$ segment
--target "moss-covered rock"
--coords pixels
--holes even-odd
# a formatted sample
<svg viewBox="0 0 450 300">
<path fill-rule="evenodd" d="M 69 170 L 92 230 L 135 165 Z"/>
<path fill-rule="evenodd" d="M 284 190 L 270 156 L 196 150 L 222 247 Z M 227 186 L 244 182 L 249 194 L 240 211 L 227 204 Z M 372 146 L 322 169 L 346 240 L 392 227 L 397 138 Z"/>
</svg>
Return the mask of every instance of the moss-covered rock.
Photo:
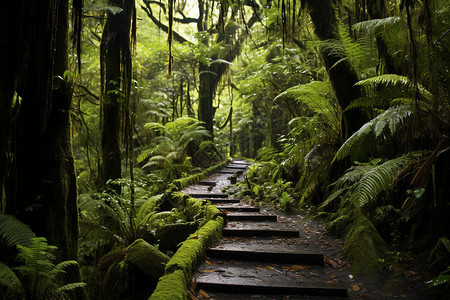
<svg viewBox="0 0 450 300">
<path fill-rule="evenodd" d="M 379 259 L 384 258 L 387 249 L 384 241 L 378 233 L 376 229 L 367 217 L 366 217 L 356 209 L 350 214 L 351 221 L 347 228 L 347 234 L 345 240 L 343 249 L 344 257 L 351 265 L 351 272 L 355 273 L 355 274 L 368 275 L 379 270 Z"/>
<path fill-rule="evenodd" d="M 170 260 L 170 257 L 161 252 L 157 248 L 141 239 L 138 239 L 130 245 L 127 249 L 127 253 L 124 261 L 131 264 L 135 266 L 142 272 L 148 275 L 153 279 L 157 279 L 163 275 L 164 275 L 165 264 Z"/>
</svg>

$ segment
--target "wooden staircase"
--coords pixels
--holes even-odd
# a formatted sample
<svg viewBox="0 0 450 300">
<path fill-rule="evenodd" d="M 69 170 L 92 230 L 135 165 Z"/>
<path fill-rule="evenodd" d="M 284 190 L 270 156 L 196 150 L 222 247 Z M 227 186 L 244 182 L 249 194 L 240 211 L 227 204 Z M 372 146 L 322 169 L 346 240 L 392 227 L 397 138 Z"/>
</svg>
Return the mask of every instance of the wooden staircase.
<svg viewBox="0 0 450 300">
<path fill-rule="evenodd" d="M 276 215 L 261 212 L 259 207 L 248 206 L 238 199 L 230 199 L 227 194 L 212 192 L 192 193 L 192 197 L 208 200 L 217 205 L 219 209 L 227 213 L 227 225 L 223 230 L 222 239 L 219 245 L 207 250 L 207 259 L 198 269 L 193 280 L 197 290 L 203 290 L 214 299 L 230 299 L 263 298 L 267 295 L 271 295 L 270 299 L 325 299 L 345 299 L 347 295 L 347 289 L 339 284 L 330 281 L 324 271 L 324 253 L 307 251 L 296 245 L 289 245 L 283 241 L 301 238 L 298 228 L 289 228 L 284 224 L 280 224 Z M 248 162 L 236 160 L 217 173 L 227 176 L 238 171 L 244 172 L 248 166 Z"/>
</svg>

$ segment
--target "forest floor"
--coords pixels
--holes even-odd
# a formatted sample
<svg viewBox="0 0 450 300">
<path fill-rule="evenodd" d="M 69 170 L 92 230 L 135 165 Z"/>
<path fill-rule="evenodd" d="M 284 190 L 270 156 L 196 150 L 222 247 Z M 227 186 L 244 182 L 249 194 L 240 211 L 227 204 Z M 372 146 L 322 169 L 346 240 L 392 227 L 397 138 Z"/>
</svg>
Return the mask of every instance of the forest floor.
<svg viewBox="0 0 450 300">
<path fill-rule="evenodd" d="M 318 270 L 313 266 L 292 265 L 288 266 L 281 264 L 261 264 L 253 265 L 249 264 L 248 268 L 249 276 L 254 276 L 252 268 L 256 270 L 257 276 L 264 276 L 264 271 L 268 270 L 290 276 L 295 280 L 321 283 L 325 282 L 332 283 L 338 283 L 348 289 L 348 299 L 437 299 L 430 294 L 424 283 L 433 277 L 427 272 L 426 261 L 418 255 L 410 254 L 405 256 L 394 265 L 389 266 L 379 273 L 366 276 L 350 273 L 350 266 L 343 258 L 342 250 L 343 240 L 330 234 L 325 227 L 317 220 L 312 220 L 303 213 L 286 213 L 275 208 L 271 205 L 266 203 L 245 203 L 252 206 L 260 206 L 262 214 L 278 214 L 278 222 L 280 226 L 287 228 L 294 228 L 300 232 L 300 237 L 292 238 L 275 238 L 257 239 L 238 237 L 223 237 L 221 241 L 237 247 L 241 245 L 247 247 L 253 244 L 259 247 L 270 246 L 271 244 L 289 249 L 289 247 L 300 247 L 306 251 L 323 253 L 325 258 L 323 267 Z M 201 291 L 195 291 L 197 299 L 330 299 L 334 297 L 323 297 L 283 295 L 233 294 L 225 294 Z M 244 277 L 245 274 L 233 274 L 242 271 L 243 263 L 235 262 L 241 266 L 235 269 L 231 268 L 227 269 L 221 260 L 208 260 L 203 267 L 203 272 L 213 272 L 217 270 L 227 273 L 227 276 Z M 207 190 L 211 193 L 217 193 L 222 192 L 223 188 L 229 185 L 228 175 L 216 174 L 206 180 L 217 182 L 216 186 Z M 205 187 L 194 185 L 184 190 L 185 193 L 197 193 L 205 191 Z M 239 222 L 235 222 L 233 226 L 240 227 Z"/>
</svg>

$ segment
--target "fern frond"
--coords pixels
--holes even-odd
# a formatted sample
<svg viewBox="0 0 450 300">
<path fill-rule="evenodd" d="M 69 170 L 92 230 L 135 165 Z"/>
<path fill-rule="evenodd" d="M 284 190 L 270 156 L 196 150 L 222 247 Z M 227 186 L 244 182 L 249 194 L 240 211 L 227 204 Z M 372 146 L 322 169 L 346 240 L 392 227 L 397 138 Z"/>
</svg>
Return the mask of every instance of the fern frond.
<svg viewBox="0 0 450 300">
<path fill-rule="evenodd" d="M 372 149 L 373 145 L 374 139 L 381 137 L 384 139 L 395 134 L 404 121 L 412 114 L 411 108 L 407 106 L 401 106 L 399 107 L 394 107 L 390 108 L 364 125 L 344 142 L 335 155 L 333 162 L 336 160 L 340 160 L 350 155 L 354 158 L 355 157 L 365 156 Z"/>
<path fill-rule="evenodd" d="M 74 260 L 67 260 L 69 261 L 64 261 L 59 263 L 55 266 L 53 268 L 50 272 L 49 275 L 51 278 L 55 278 L 60 274 L 66 273 L 65 269 L 71 266 L 78 266 L 78 263 Z"/>
<path fill-rule="evenodd" d="M 137 160 L 138 163 L 141 163 L 146 160 L 152 155 L 153 149 L 152 148 L 144 150 L 141 154 L 138 155 Z"/>
<path fill-rule="evenodd" d="M 72 292 L 77 289 L 84 289 L 87 285 L 86 283 L 82 282 L 77 282 L 68 284 L 62 286 L 56 290 L 58 294 L 64 294 L 68 292 Z"/>
<path fill-rule="evenodd" d="M 380 88 L 397 89 L 401 91 L 406 91 L 413 100 L 414 90 L 414 85 L 407 77 L 395 74 L 384 74 L 377 76 L 373 77 L 357 82 L 355 85 L 361 86 L 365 88 L 369 91 L 376 94 Z M 430 102 L 432 99 L 432 94 L 426 89 L 422 85 L 418 84 L 420 99 Z"/>
<path fill-rule="evenodd" d="M 10 268 L 6 265 L 4 263 L 0 262 L 0 285 L 5 287 L 13 293 L 13 291 L 18 294 L 21 295 L 25 295 L 25 290 L 23 286 L 21 281 L 11 268 Z"/>
<path fill-rule="evenodd" d="M 378 166 L 373 167 L 370 171 L 366 173 L 356 185 L 350 197 L 350 201 L 356 206 L 363 206 L 373 200 L 380 192 L 388 190 L 393 184 L 397 177 L 402 174 L 405 169 L 409 166 L 418 162 L 417 156 L 411 155 L 406 155 L 388 161 Z"/>
<path fill-rule="evenodd" d="M 288 97 L 292 98 L 298 102 L 305 105 L 314 113 L 323 116 L 323 120 L 330 126 L 331 126 L 337 131 L 339 131 L 340 118 L 338 108 L 334 105 L 330 99 L 330 89 L 329 84 L 321 81 L 314 81 L 307 84 L 298 85 L 290 88 L 275 97 L 274 102 L 283 97 Z"/>
<path fill-rule="evenodd" d="M 335 190 L 329 197 L 328 195 L 327 199 L 319 206 L 319 209 L 322 209 L 329 205 L 332 202 L 337 199 L 345 193 L 348 189 L 349 188 L 343 188 Z"/>
<path fill-rule="evenodd" d="M 0 214 L 0 240 L 4 242 L 8 246 L 12 246 L 19 245 L 26 246 L 30 245 L 31 239 L 35 237 L 34 232 L 26 225 L 14 217 L 10 215 Z"/>
<path fill-rule="evenodd" d="M 163 125 L 159 123 L 153 122 L 148 123 L 144 124 L 143 128 L 147 130 L 152 131 L 158 132 L 165 133 L 167 132 L 167 128 Z"/>
<path fill-rule="evenodd" d="M 400 21 L 400 17 L 386 17 L 388 18 L 379 19 L 375 19 L 359 22 L 353 25 L 353 29 L 356 31 L 364 33 L 364 35 L 373 35 L 377 36 L 382 34 L 384 30 L 393 26 L 398 25 Z"/>
<path fill-rule="evenodd" d="M 124 240 L 114 232 L 108 228 L 103 225 L 97 223 L 86 221 L 80 221 L 81 236 L 85 238 L 93 240 L 100 245 L 104 245 L 109 243 L 112 241 L 117 242 L 123 244 Z"/>
</svg>

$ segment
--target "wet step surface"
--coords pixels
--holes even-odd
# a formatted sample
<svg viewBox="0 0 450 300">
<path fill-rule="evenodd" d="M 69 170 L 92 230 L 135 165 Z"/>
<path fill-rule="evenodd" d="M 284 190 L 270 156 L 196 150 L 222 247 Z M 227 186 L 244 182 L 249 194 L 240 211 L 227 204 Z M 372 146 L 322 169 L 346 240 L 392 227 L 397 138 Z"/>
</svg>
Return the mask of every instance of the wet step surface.
<svg viewBox="0 0 450 300">
<path fill-rule="evenodd" d="M 236 206 L 230 205 L 217 205 L 217 209 L 218 208 L 223 211 L 230 212 L 238 211 L 243 212 L 259 212 L 260 210 L 260 208 L 258 207 L 246 206 L 239 205 L 241 206 L 234 205 Z"/>
<path fill-rule="evenodd" d="M 199 299 L 249 299 L 257 298 L 266 299 L 345 299 L 347 295 L 347 289 L 339 283 L 338 276 L 334 275 L 324 263 L 328 258 L 324 255 L 323 248 L 310 241 L 310 232 L 293 219 L 271 213 L 264 209 L 244 204 L 241 200 L 233 198 L 222 192 L 223 187 L 230 185 L 231 175 L 242 181 L 249 163 L 235 160 L 225 168 L 198 184 L 190 187 L 185 191 L 193 197 L 210 201 L 227 214 L 227 225 L 223 230 L 222 239 L 219 244 L 207 250 L 207 259 L 198 269 L 193 280 L 193 286 L 197 292 Z"/>
<path fill-rule="evenodd" d="M 277 216 L 275 215 L 268 215 L 262 214 L 258 212 L 230 212 L 228 213 L 227 214 L 227 220 L 230 221 L 257 221 L 262 222 L 260 221 L 269 222 L 276 222 L 277 220 Z"/>
<path fill-rule="evenodd" d="M 228 247 L 224 246 L 211 248 L 207 250 L 208 257 L 218 259 L 229 259 L 247 261 L 251 261 L 281 263 L 301 264 L 310 265 L 323 265 L 324 259 L 324 255 L 320 253 L 309 253 L 296 250 L 289 251 L 283 247 L 283 248 L 270 247 L 268 249 L 248 247 L 242 248 L 235 245 L 229 245 Z"/>
<path fill-rule="evenodd" d="M 346 296 L 346 289 L 329 279 L 324 273 L 322 267 L 318 266 L 303 265 L 250 262 L 238 260 L 222 260 L 210 259 L 197 270 L 196 280 L 197 288 L 220 292 L 255 293 L 279 294 L 284 293 L 298 295 L 323 295 Z M 319 278 L 323 277 L 324 283 L 319 283 L 315 280 L 311 280 L 311 277 Z"/>
</svg>

